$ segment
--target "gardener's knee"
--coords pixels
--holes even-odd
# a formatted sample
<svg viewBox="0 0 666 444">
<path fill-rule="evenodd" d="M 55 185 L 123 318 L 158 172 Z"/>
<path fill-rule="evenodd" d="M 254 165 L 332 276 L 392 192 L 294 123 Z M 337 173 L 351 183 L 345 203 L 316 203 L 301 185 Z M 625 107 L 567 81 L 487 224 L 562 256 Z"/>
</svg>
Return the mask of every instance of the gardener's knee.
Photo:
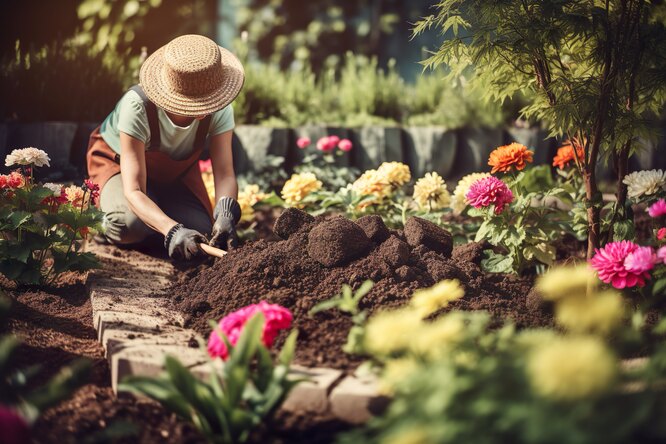
<svg viewBox="0 0 666 444">
<path fill-rule="evenodd" d="M 128 209 L 125 211 L 112 211 L 106 213 L 103 225 L 105 230 L 104 234 L 109 241 L 118 244 L 135 244 L 144 241 L 153 231 L 131 211 Z"/>
</svg>

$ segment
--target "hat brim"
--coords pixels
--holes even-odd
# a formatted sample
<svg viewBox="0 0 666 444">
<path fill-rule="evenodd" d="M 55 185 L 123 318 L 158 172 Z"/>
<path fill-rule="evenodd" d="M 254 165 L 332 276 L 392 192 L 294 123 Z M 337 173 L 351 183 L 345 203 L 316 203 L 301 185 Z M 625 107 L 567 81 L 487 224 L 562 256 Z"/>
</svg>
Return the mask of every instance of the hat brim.
<svg viewBox="0 0 666 444">
<path fill-rule="evenodd" d="M 227 106 L 236 98 L 243 86 L 245 77 L 243 66 L 236 56 L 223 47 L 219 47 L 221 52 L 220 68 L 223 72 L 224 83 L 219 89 L 200 96 L 190 96 L 177 93 L 170 87 L 165 78 L 163 69 L 164 59 L 163 55 L 165 48 L 164 45 L 148 57 L 141 66 L 139 77 L 140 83 L 147 97 L 157 106 L 169 112 L 183 116 L 196 117 L 211 114 Z"/>
</svg>

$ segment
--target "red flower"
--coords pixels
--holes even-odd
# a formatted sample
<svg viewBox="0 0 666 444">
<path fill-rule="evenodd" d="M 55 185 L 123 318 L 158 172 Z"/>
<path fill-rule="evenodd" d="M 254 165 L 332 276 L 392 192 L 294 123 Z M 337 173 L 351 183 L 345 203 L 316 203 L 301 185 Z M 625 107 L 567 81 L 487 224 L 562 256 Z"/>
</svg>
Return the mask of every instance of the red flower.
<svg viewBox="0 0 666 444">
<path fill-rule="evenodd" d="M 206 160 L 199 160 L 199 166 L 200 172 L 204 173 L 205 172 L 211 172 L 212 170 L 212 162 L 211 158 Z"/>
<path fill-rule="evenodd" d="M 0 405 L 0 430 L 2 442 L 8 444 L 28 444 L 31 442 L 29 429 L 25 420 L 17 413 L 4 406 Z"/>
<path fill-rule="evenodd" d="M 665 238 L 666 238 L 666 227 L 663 227 L 659 229 L 657 233 L 657 239 L 661 241 L 662 240 Z"/>
<path fill-rule="evenodd" d="M 99 198 L 100 194 L 100 189 L 99 185 L 95 183 L 91 180 L 90 179 L 86 179 L 85 181 L 84 179 L 84 184 L 83 188 L 88 190 L 91 194 L 90 195 L 90 200 L 94 206 L 96 204 Z"/>
</svg>

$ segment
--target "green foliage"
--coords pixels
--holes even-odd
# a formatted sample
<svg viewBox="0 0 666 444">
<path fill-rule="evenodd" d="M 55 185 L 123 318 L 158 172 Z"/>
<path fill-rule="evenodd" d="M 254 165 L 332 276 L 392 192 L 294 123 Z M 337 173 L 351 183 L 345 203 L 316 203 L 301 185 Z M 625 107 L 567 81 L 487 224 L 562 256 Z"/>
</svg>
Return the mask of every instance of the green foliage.
<svg viewBox="0 0 666 444">
<path fill-rule="evenodd" d="M 83 45 L 72 43 L 55 43 L 39 48 L 25 48 L 17 41 L 14 53 L 5 55 L 0 58 L 0 94 L 3 98 L 0 108 L 0 117 L 30 121 L 64 120 L 77 121 L 101 121 L 113 108 L 127 86 L 133 83 L 138 65 L 138 59 L 132 59 L 126 54 L 118 54 L 110 50 L 96 52 Z"/>
<path fill-rule="evenodd" d="M 0 258 L 0 272 L 7 278 L 21 284 L 50 284 L 62 273 L 66 271 L 83 272 L 99 266 L 94 254 L 80 251 L 90 229 L 97 230 L 101 229 L 102 213 L 94 207 L 83 203 L 91 194 L 90 190 L 81 191 L 83 197 L 78 204 L 68 202 L 62 195 L 63 189 L 56 198 L 53 190 L 34 183 L 30 175 L 24 175 L 24 185 L 20 188 L 5 188 L 0 191 Z"/>
<path fill-rule="evenodd" d="M 353 324 L 348 335 L 347 343 L 343 346 L 343 350 L 347 353 L 353 354 L 362 352 L 362 344 L 363 336 L 365 331 L 364 326 L 367 315 L 367 311 L 359 309 L 359 304 L 362 298 L 369 293 L 374 284 L 371 280 L 366 280 L 361 285 L 354 293 L 351 287 L 345 283 L 342 288 L 341 293 L 328 300 L 316 304 L 309 312 L 310 316 L 327 310 L 336 309 L 351 316 Z"/>
<path fill-rule="evenodd" d="M 294 354 L 297 334 L 294 330 L 287 338 L 275 364 L 269 350 L 262 344 L 263 314 L 259 313 L 251 318 L 244 327 L 237 344 L 233 346 L 226 341 L 230 352 L 229 358 L 220 369 L 214 361 L 210 361 L 210 375 L 208 381 L 200 381 L 174 357 L 168 356 L 165 361 L 166 374 L 158 378 L 142 377 L 128 377 L 120 386 L 121 390 L 130 390 L 153 398 L 184 419 L 193 423 L 211 443 L 231 443 L 246 442 L 253 430 L 257 428 L 275 412 L 292 388 L 300 382 L 287 375 Z"/>
<path fill-rule="evenodd" d="M 34 388 L 41 366 L 35 366 L 24 369 L 17 369 L 15 363 L 18 358 L 20 342 L 13 335 L 0 335 L 0 405 L 12 407 L 17 410 L 30 425 L 36 420 L 41 412 L 67 398 L 79 387 L 85 383 L 91 369 L 90 361 L 83 359 L 76 360 L 68 366 L 61 369 L 58 374 L 45 383 Z M 0 322 L 4 322 L 10 303 L 5 294 L 0 291 Z"/>
</svg>

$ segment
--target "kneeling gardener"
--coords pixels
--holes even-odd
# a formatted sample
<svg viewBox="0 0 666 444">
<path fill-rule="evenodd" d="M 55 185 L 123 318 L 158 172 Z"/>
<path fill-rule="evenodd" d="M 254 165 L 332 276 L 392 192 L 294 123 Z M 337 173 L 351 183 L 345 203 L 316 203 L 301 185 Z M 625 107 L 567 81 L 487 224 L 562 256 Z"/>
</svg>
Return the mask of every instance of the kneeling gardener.
<svg viewBox="0 0 666 444">
<path fill-rule="evenodd" d="M 195 35 L 185 35 L 175 39 L 147 58 L 140 69 L 140 84 L 133 87 L 122 97 L 112 112 L 91 135 L 87 156 L 88 173 L 91 179 L 101 187 L 100 208 L 105 214 L 105 239 L 114 244 L 139 244 L 156 232 L 164 235 L 164 245 L 171 258 L 188 260 L 202 253 L 198 244 L 207 241 L 205 236 L 212 233 L 210 245 L 229 250 L 237 245 L 236 226 L 242 212 L 237 201 L 238 188 L 234 171 L 231 146 L 234 118 L 231 103 L 239 93 L 244 81 L 244 70 L 239 60 L 231 53 L 206 37 Z M 216 205 L 212 208 L 197 164 L 207 138 L 210 142 L 209 147 L 214 176 Z"/>
</svg>

